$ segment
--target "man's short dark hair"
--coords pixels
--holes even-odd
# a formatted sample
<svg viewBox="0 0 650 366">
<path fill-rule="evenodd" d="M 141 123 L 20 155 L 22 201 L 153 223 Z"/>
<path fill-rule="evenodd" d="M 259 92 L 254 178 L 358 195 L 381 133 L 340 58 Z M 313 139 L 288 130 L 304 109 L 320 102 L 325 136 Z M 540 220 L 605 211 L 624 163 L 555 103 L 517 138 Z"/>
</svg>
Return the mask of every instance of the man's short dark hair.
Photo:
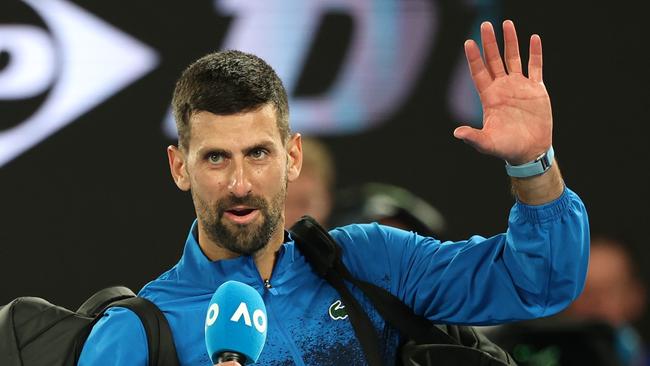
<svg viewBox="0 0 650 366">
<path fill-rule="evenodd" d="M 183 148 L 189 148 L 190 128 L 190 119 L 193 114 L 202 111 L 206 111 L 218 115 L 228 115 L 253 111 L 269 103 L 275 107 L 277 119 L 277 124 L 283 143 L 288 140 L 290 133 L 288 121 L 289 117 L 289 110 L 286 91 L 280 79 L 270 65 L 257 56 L 239 51 L 231 50 L 208 54 L 191 64 L 182 74 L 176 84 L 172 101 L 173 111 L 177 126 L 179 139 L 179 146 Z"/>
</svg>

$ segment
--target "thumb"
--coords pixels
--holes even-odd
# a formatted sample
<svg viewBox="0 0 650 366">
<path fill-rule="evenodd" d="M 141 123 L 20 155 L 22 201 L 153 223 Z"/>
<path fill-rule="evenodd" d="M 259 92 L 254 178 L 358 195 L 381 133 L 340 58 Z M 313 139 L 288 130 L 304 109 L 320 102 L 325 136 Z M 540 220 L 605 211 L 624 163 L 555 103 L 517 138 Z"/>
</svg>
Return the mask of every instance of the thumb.
<svg viewBox="0 0 650 366">
<path fill-rule="evenodd" d="M 476 145 L 481 139 L 481 130 L 473 128 L 469 126 L 460 126 L 455 129 L 453 133 L 454 137 L 463 140 L 463 141 L 472 145 Z"/>
</svg>

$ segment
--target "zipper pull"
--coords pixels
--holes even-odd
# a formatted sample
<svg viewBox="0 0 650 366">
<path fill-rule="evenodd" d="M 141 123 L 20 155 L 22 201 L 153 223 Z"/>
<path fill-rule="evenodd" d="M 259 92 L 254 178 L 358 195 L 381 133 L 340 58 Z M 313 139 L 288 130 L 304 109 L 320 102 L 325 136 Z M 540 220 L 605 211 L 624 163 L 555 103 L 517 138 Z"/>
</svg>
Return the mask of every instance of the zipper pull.
<svg viewBox="0 0 650 366">
<path fill-rule="evenodd" d="M 265 279 L 264 281 L 264 285 L 265 289 L 269 291 L 272 295 L 277 295 L 277 291 L 271 284 L 269 279 Z"/>
</svg>

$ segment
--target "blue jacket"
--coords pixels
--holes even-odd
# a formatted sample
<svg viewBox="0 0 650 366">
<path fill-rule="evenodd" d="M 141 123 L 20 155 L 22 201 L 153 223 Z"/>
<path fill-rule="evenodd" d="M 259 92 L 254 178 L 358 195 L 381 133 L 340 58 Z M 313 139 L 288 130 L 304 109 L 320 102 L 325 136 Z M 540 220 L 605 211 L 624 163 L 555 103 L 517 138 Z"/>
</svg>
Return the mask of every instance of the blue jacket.
<svg viewBox="0 0 650 366">
<path fill-rule="evenodd" d="M 589 230 L 586 210 L 577 195 L 566 188 L 561 198 L 544 205 L 532 207 L 516 202 L 509 215 L 508 232 L 488 238 L 474 236 L 465 241 L 445 242 L 377 224 L 352 225 L 332 230 L 331 235 L 343 246 L 343 261 L 354 276 L 385 288 L 400 298 L 416 312 L 436 322 L 484 325 L 548 316 L 565 308 L 582 290 L 588 262 Z M 258 362 L 262 365 L 361 365 L 365 363 L 361 349 L 349 321 L 337 308 L 340 297 L 336 291 L 314 273 L 287 233 L 270 280 L 271 288 L 266 289 L 251 256 L 210 262 L 196 243 L 196 221 L 187 239 L 183 255 L 178 264 L 144 287 L 139 294 L 158 305 L 169 320 L 181 365 L 211 365 L 204 342 L 204 324 L 209 301 L 218 286 L 228 280 L 241 281 L 258 290 L 265 302 L 268 314 L 267 342 Z M 146 338 L 143 327 L 135 314 L 123 308 L 110 309 L 94 327 L 82 351 L 79 365 L 148 365 Z M 382 337 L 384 357 L 389 365 L 394 362 L 399 336 L 392 328 L 387 327 L 369 303 L 353 289 Z"/>
</svg>

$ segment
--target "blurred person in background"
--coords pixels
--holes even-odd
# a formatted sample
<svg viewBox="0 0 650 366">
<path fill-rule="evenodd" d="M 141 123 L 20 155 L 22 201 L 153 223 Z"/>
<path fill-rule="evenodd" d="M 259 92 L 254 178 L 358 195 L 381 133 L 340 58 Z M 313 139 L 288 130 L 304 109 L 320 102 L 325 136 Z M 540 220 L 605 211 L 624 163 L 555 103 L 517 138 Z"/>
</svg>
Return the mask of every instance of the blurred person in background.
<svg viewBox="0 0 650 366">
<path fill-rule="evenodd" d="M 588 272 L 583 292 L 565 311 L 553 317 L 498 326 L 484 330 L 494 341 L 512 354 L 520 366 L 562 365 L 588 364 L 594 366 L 631 366 L 650 365 L 647 349 L 636 330 L 632 325 L 643 316 L 646 306 L 646 288 L 640 272 L 639 256 L 635 255 L 632 246 L 621 238 L 614 236 L 594 235 L 591 240 Z"/>
<path fill-rule="evenodd" d="M 285 227 L 290 228 L 302 215 L 308 215 L 314 218 L 324 227 L 328 227 L 328 221 L 333 204 L 333 189 L 335 182 L 335 169 L 334 160 L 327 146 L 316 138 L 302 136 L 303 161 L 300 176 L 294 181 L 289 183 L 285 205 Z"/>
<path fill-rule="evenodd" d="M 639 270 L 638 257 L 633 253 L 631 245 L 619 238 L 612 236 L 596 236 L 591 239 L 590 260 L 585 287 L 581 295 L 562 315 L 566 317 L 581 320 L 602 320 L 613 326 L 616 330 L 616 349 L 625 365 L 635 365 L 650 364 L 649 360 L 643 361 L 645 351 L 637 331 L 631 325 L 642 317 L 646 308 L 646 288 Z"/>
</svg>

